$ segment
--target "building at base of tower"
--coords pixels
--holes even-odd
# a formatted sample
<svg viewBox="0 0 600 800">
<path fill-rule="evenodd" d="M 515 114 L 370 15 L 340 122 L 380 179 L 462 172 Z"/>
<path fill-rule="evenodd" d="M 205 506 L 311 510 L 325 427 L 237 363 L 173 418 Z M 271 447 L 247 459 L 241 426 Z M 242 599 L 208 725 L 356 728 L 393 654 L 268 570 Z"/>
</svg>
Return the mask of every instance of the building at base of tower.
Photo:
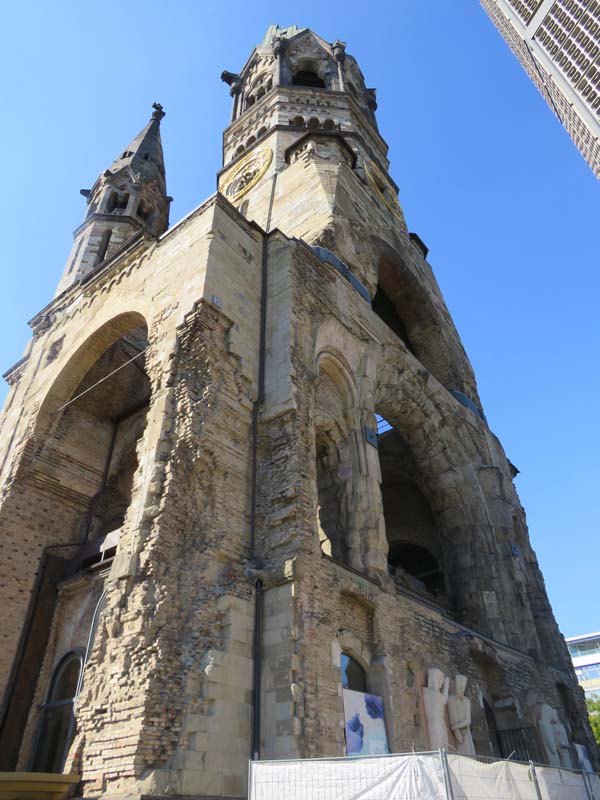
<svg viewBox="0 0 600 800">
<path fill-rule="evenodd" d="M 376 99 L 343 42 L 327 43 L 309 29 L 271 27 L 240 73 L 224 72 L 234 102 L 216 193 L 170 229 L 157 105 L 150 123 L 86 194 L 88 209 L 55 299 L 32 320 L 33 338 L 24 357 L 6 374 L 11 387 L 1 427 L 3 569 L 0 589 L 1 769 L 77 773 L 82 796 L 150 795 L 245 796 L 249 756 L 271 759 L 450 748 L 457 751 L 575 766 L 577 743 L 598 764 L 581 691 L 549 603 L 513 482 L 515 472 L 484 418 L 472 370 L 419 239 L 407 229 L 375 118 Z"/>
</svg>

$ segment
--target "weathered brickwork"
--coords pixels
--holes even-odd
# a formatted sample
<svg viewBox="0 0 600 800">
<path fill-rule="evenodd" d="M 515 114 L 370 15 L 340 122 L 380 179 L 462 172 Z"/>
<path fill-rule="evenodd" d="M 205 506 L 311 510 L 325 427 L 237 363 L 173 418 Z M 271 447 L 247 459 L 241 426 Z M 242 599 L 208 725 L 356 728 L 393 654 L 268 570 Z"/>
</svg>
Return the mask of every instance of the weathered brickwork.
<svg viewBox="0 0 600 800">
<path fill-rule="evenodd" d="M 421 691 L 430 667 L 468 676 L 477 752 L 496 755 L 494 731 L 532 729 L 538 704 L 556 707 L 572 739 L 596 754 L 567 651 L 554 620 L 504 452 L 485 421 L 472 370 L 419 239 L 407 229 L 387 171 L 386 147 L 374 124 L 375 99 L 342 43 L 328 44 L 308 30 L 271 31 L 240 76 L 224 73 L 234 95 L 234 119 L 226 134 L 219 192 L 168 231 L 156 116 L 90 194 L 86 225 L 110 226 L 111 193 L 121 177 L 121 160 L 135 159 L 152 131 L 154 165 L 131 190 L 146 203 L 142 227 L 122 248 L 90 266 L 94 254 L 82 243 L 77 281 L 68 264 L 60 295 L 32 321 L 34 337 L 24 359 L 8 374 L 12 385 L 1 427 L 3 571 L 0 584 L 3 769 L 67 769 L 80 774 L 82 796 L 245 796 L 248 757 L 280 758 L 345 754 L 342 659 L 349 657 L 364 672 L 367 691 L 382 698 L 389 748 L 398 751 L 430 748 Z M 53 703 L 58 690 L 74 702 L 61 728 Z M 268 107 L 272 125 L 238 151 Z M 118 224 L 135 209 L 122 198 Z M 76 668 L 61 678 L 60 667 L 72 655 Z M 300 123 L 301 100 L 312 116 Z M 378 434 L 376 415 L 389 423 Z"/>
</svg>

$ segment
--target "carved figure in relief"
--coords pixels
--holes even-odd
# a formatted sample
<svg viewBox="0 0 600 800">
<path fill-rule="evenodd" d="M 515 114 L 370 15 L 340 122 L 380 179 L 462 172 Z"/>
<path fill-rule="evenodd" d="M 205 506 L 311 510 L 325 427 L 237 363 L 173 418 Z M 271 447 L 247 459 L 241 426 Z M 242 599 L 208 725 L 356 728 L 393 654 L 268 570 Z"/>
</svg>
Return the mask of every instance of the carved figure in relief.
<svg viewBox="0 0 600 800">
<path fill-rule="evenodd" d="M 557 727 L 559 723 L 556 711 L 550 706 L 546 704 L 541 704 L 536 709 L 536 723 L 546 758 L 547 763 L 551 766 L 560 767 L 561 763 L 559 753 L 559 749 L 557 731 Z"/>
<path fill-rule="evenodd" d="M 429 668 L 427 675 L 427 686 L 423 688 L 423 698 L 428 729 L 429 739 L 431 749 L 448 748 L 448 732 L 445 720 L 445 709 L 448 702 L 449 688 L 449 680 L 439 668 Z"/>
<path fill-rule="evenodd" d="M 559 757 L 561 766 L 567 769 L 572 769 L 574 768 L 569 738 L 567 730 L 563 724 L 558 721 L 556 727 L 556 736 L 557 740 Z"/>
<path fill-rule="evenodd" d="M 456 749 L 458 753 L 466 755 L 475 755 L 476 753 L 471 732 L 471 700 L 465 696 L 465 692 L 467 681 L 467 677 L 462 675 L 455 675 L 456 693 L 449 696 L 448 705 L 448 711 L 450 728 L 454 735 L 457 745 Z"/>
</svg>

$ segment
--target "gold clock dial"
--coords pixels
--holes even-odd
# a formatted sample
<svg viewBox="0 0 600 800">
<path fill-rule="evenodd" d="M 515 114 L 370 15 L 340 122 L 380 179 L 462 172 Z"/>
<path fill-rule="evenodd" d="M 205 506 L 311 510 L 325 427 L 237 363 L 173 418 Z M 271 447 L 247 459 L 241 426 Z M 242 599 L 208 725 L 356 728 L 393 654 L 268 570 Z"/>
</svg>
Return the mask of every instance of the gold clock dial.
<svg viewBox="0 0 600 800">
<path fill-rule="evenodd" d="M 389 211 L 391 211 L 398 219 L 402 219 L 402 212 L 396 195 L 382 170 L 373 162 L 365 158 L 363 162 L 365 173 L 369 182 L 374 190 L 376 195 Z"/>
<path fill-rule="evenodd" d="M 233 204 L 237 201 L 259 182 L 268 169 L 272 161 L 273 153 L 271 149 L 265 147 L 250 152 L 235 165 L 226 175 L 222 187 L 223 193 Z"/>
</svg>

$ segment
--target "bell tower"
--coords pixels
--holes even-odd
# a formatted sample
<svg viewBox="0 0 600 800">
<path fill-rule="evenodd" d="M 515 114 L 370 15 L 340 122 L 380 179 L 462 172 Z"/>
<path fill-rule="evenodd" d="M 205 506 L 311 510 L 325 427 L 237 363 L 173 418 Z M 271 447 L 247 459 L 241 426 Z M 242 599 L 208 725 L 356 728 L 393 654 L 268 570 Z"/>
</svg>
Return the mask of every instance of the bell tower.
<svg viewBox="0 0 600 800">
<path fill-rule="evenodd" d="M 598 763 L 581 693 L 548 599 L 513 479 L 517 474 L 483 414 L 475 377 L 419 236 L 408 229 L 377 123 L 375 94 L 341 40 L 329 43 L 307 28 L 271 26 L 239 73 L 223 72 L 233 100 L 216 192 L 170 228 L 160 133 L 161 110 L 85 193 L 88 209 L 56 297 L 30 321 L 33 335 L 24 357 L 5 374 L 12 387 L 0 423 L 0 532 L 7 551 L 0 580 L 0 768 L 75 773 L 83 798 L 245 798 L 249 757 L 269 760 L 434 750 L 467 742 L 479 754 L 568 766 L 578 744 Z M 469 736 L 455 737 L 443 712 L 431 728 L 423 699 L 437 686 L 472 705 Z M 561 750 L 540 751 L 544 719 L 563 727 Z"/>
<path fill-rule="evenodd" d="M 412 353 L 417 352 L 424 365 L 446 388 L 482 414 L 475 378 L 432 270 L 426 259 L 429 250 L 418 235 L 408 230 L 398 198 L 398 187 L 389 174 L 388 146 L 378 130 L 376 115 L 376 89 L 368 87 L 357 61 L 346 50 L 345 42 L 328 43 L 310 29 L 272 25 L 239 74 L 224 72 L 221 78 L 229 84 L 232 97 L 232 120 L 223 137 L 223 167 L 219 175 L 219 189 L 246 217 L 268 230 L 276 228 L 311 245 L 319 255 L 351 273 L 385 321 L 398 331 Z"/>
<path fill-rule="evenodd" d="M 133 236 L 145 233 L 156 237 L 163 233 L 168 227 L 170 197 L 166 195 L 166 183 L 164 161 L 160 133 L 160 123 L 165 114 L 161 105 L 154 102 L 152 116 L 148 123 L 113 162 L 97 179 L 91 189 L 82 189 L 81 194 L 86 198 L 87 208 L 84 222 L 74 231 L 74 243 L 57 291 L 59 295 L 74 282 L 84 280 L 101 264 L 108 259 Z"/>
</svg>

